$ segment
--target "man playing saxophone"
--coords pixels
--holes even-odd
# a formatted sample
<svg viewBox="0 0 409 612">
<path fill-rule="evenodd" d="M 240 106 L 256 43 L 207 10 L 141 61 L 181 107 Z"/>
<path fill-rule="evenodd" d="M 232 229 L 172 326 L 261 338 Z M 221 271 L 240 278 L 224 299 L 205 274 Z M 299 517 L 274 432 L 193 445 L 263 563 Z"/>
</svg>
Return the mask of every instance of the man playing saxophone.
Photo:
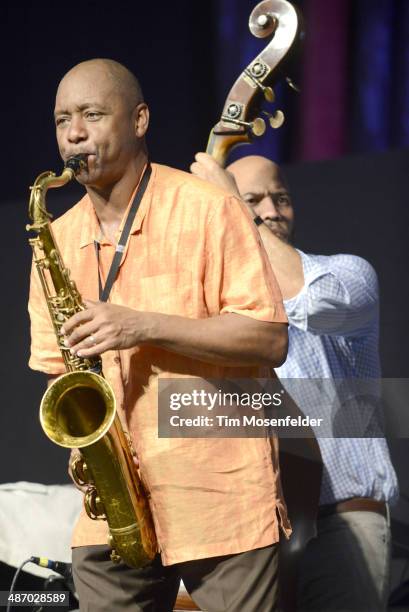
<svg viewBox="0 0 409 612">
<path fill-rule="evenodd" d="M 147 489 L 160 553 L 146 566 L 138 569 L 110 562 L 106 522 L 90 520 L 83 511 L 73 535 L 73 572 L 82 610 L 100 612 L 118 610 L 172 610 L 181 577 L 195 601 L 203 610 L 222 611 L 268 612 L 277 608 L 277 548 L 280 526 L 287 536 L 290 532 L 280 485 L 276 444 L 265 438 L 158 438 L 158 379 L 178 376 L 211 379 L 259 377 L 283 363 L 287 348 L 287 322 L 279 290 L 251 221 L 239 200 L 191 175 L 157 164 L 149 165 L 145 138 L 150 114 L 135 76 L 115 61 L 98 59 L 78 64 L 65 75 L 58 87 L 55 108 L 56 135 L 61 156 L 65 162 L 74 156 L 86 157 L 86 164 L 76 175 L 86 192 L 83 198 L 52 225 L 54 237 L 87 308 L 66 321 L 61 329 L 68 350 L 82 358 L 102 356 L 104 374 L 115 393 L 119 415 L 132 440 L 138 458 L 140 474 Z M 32 327 L 31 367 L 56 377 L 65 371 L 38 278 L 33 271 L 29 305 Z M 111 285 L 107 302 L 101 301 L 120 236 L 147 166 L 152 171 L 121 255 L 120 264 Z"/>
</svg>

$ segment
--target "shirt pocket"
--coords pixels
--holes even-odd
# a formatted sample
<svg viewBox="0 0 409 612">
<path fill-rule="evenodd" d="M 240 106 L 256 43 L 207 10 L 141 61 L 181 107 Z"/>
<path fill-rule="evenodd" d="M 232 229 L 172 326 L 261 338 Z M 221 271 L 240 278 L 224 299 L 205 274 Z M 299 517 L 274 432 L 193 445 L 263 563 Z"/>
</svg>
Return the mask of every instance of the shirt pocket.
<svg viewBox="0 0 409 612">
<path fill-rule="evenodd" d="M 137 297 L 135 307 L 140 310 L 168 314 L 194 317 L 193 299 L 192 274 L 188 270 L 176 273 L 162 274 L 139 278 L 138 284 Z"/>
</svg>

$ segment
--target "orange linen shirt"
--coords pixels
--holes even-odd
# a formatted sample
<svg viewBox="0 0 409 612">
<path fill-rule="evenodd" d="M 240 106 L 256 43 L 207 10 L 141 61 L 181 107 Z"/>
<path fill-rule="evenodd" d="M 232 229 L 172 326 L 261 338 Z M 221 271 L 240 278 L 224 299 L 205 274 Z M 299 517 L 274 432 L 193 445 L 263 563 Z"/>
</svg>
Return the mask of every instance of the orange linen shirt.
<svg viewBox="0 0 409 612">
<path fill-rule="evenodd" d="M 271 447 L 268 439 L 214 439 L 158 438 L 158 377 L 186 377 L 221 378 L 258 377 L 264 374 L 258 367 L 235 368 L 209 364 L 153 346 L 144 345 L 121 351 L 108 351 L 103 356 L 103 373 L 115 391 L 119 413 L 129 430 L 139 458 L 141 473 L 151 495 L 150 501 L 162 559 L 165 565 L 201 558 L 238 553 L 272 544 L 279 539 L 279 515 L 285 533 L 290 531 L 280 487 L 276 440 Z M 279 289 L 260 244 L 259 236 L 243 204 L 216 187 L 186 173 L 153 163 L 152 176 L 134 221 L 118 275 L 111 292 L 110 301 L 139 310 L 179 315 L 197 319 L 228 313 L 236 313 L 264 321 L 287 322 Z M 53 231 L 64 260 L 83 298 L 98 299 L 98 274 L 94 240 L 100 241 L 100 266 L 102 279 L 106 278 L 115 248 L 102 237 L 97 218 L 89 197 L 85 195 L 80 202 L 53 223 Z M 36 270 L 32 274 L 29 306 L 32 336 L 30 367 L 51 375 L 63 373 L 64 369 Z M 83 510 L 74 532 L 73 546 L 107 543 L 107 526 L 105 521 L 90 521 Z"/>
</svg>

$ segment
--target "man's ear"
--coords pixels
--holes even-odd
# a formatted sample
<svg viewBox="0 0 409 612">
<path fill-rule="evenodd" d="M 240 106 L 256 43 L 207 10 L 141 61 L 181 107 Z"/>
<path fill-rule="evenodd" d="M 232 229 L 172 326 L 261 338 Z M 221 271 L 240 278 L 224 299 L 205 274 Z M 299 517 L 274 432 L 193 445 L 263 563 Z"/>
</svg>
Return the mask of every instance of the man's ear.
<svg viewBox="0 0 409 612">
<path fill-rule="evenodd" d="M 145 102 L 141 102 L 135 107 L 134 114 L 134 119 L 135 133 L 138 138 L 143 138 L 147 131 L 149 123 L 149 110 L 147 105 Z"/>
</svg>

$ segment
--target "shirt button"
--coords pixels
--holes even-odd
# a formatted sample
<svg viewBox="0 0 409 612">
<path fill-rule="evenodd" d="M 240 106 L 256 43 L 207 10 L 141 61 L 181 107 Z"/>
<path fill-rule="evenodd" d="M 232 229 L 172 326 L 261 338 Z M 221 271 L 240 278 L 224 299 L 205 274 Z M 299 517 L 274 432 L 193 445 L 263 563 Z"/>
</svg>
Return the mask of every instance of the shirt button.
<svg viewBox="0 0 409 612">
<path fill-rule="evenodd" d="M 114 356 L 114 363 L 118 364 L 120 363 L 120 359 L 117 355 L 115 358 Z"/>
</svg>

